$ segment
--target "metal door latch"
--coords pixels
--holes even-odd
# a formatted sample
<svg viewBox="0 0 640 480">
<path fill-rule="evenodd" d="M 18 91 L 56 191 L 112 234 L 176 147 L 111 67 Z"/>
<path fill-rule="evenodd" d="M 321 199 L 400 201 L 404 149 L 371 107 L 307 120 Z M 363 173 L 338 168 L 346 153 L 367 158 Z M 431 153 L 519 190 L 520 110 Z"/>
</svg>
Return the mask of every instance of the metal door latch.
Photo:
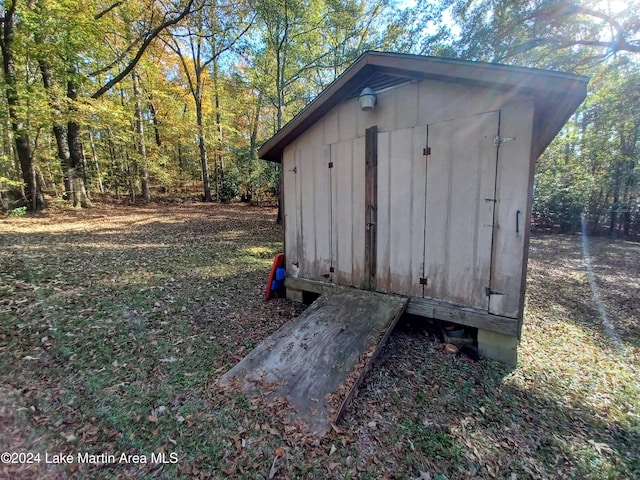
<svg viewBox="0 0 640 480">
<path fill-rule="evenodd" d="M 485 287 L 485 293 L 487 297 L 493 295 L 505 295 L 505 293 L 497 291 L 492 290 L 491 287 Z"/>
<path fill-rule="evenodd" d="M 497 147 L 498 147 L 502 144 L 510 141 L 515 140 L 515 137 L 505 137 L 495 136 L 494 139 L 494 146 Z"/>
</svg>

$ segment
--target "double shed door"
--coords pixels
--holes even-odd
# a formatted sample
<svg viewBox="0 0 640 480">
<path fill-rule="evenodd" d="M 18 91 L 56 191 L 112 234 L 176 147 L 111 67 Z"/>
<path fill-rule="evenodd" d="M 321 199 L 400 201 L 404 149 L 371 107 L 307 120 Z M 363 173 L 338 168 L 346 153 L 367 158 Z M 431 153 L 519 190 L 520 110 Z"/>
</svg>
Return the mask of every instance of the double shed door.
<svg viewBox="0 0 640 480">
<path fill-rule="evenodd" d="M 288 276 L 365 288 L 364 244 L 365 234 L 365 190 L 364 137 L 339 143 L 305 148 L 285 153 L 283 167 L 286 259 Z"/>
<path fill-rule="evenodd" d="M 487 290 L 490 286 L 498 150 L 493 142 L 499 134 L 499 111 L 494 111 L 417 127 L 378 134 L 376 247 L 375 251 L 375 284 L 378 291 L 425 297 L 488 311 L 490 297 Z M 367 259 L 374 254 L 367 251 Z"/>
<path fill-rule="evenodd" d="M 284 164 L 285 210 L 287 229 L 287 262 L 291 276 L 336 283 L 385 292 L 426 297 L 488 311 L 490 298 L 492 251 L 498 151 L 493 141 L 499 134 L 500 111 L 494 111 L 422 126 L 386 132 L 369 129 L 366 137 L 334 144 L 315 147 L 308 151 L 298 150 L 292 160 Z"/>
</svg>

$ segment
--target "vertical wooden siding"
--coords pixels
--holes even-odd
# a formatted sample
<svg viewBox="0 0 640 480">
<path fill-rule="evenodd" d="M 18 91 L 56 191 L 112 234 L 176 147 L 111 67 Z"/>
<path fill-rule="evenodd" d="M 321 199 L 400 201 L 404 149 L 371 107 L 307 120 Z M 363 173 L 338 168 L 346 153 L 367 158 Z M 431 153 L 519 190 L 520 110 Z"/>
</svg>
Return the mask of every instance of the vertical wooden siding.
<svg viewBox="0 0 640 480">
<path fill-rule="evenodd" d="M 331 145 L 331 155 L 333 166 L 331 173 L 332 207 L 332 263 L 334 268 L 333 281 L 340 284 L 360 287 L 363 281 L 364 269 L 364 214 L 365 210 L 364 201 L 364 139 L 360 138 L 350 141 L 341 142 Z"/>
<path fill-rule="evenodd" d="M 497 132 L 499 110 L 505 108 L 503 127 L 519 130 L 512 135 L 506 129 L 501 136 L 518 136 L 531 143 L 532 108 L 520 116 L 520 107 L 509 105 L 533 105 L 514 94 L 424 80 L 379 94 L 376 110 L 361 113 L 356 98 L 340 105 L 286 148 L 283 163 L 284 174 L 287 263 L 291 276 L 361 287 L 364 280 L 364 240 L 366 232 L 364 196 L 364 133 L 369 126 L 378 125 L 378 154 L 377 287 L 378 291 L 422 296 L 483 309 L 497 314 L 516 317 L 522 315 L 519 279 L 523 278 L 524 238 L 497 235 L 491 251 L 494 187 L 498 189 L 495 229 L 511 221 L 515 226 L 515 211 L 520 210 L 525 221 L 531 152 L 510 142 L 500 146 L 500 155 L 507 155 L 505 166 L 500 160 L 498 186 L 494 186 L 496 155 L 493 139 Z M 509 290 L 509 296 L 487 298 L 484 289 L 488 286 L 497 291 Z M 421 152 L 427 145 L 427 129 L 432 155 L 427 158 Z M 492 253 L 497 264 L 490 275 Z M 420 277 L 428 277 L 426 288 L 420 284 Z M 287 171 L 292 163 L 297 173 Z"/>
<path fill-rule="evenodd" d="M 530 165 L 534 105 L 532 101 L 509 105 L 501 110 L 501 137 L 514 139 L 502 144 L 499 149 L 500 166 L 498 170 L 497 180 L 496 225 L 493 246 L 493 263 L 491 275 L 492 289 L 505 295 L 491 295 L 489 313 L 515 318 L 522 318 L 524 297 L 523 296 L 526 267 L 526 247 L 528 243 L 529 220 L 531 213 L 531 196 L 533 177 L 533 165 Z M 516 229 L 516 218 L 520 223 Z M 524 175 L 530 171 L 531 175 Z"/>
<path fill-rule="evenodd" d="M 300 206 L 297 181 L 299 177 L 297 176 L 296 151 L 292 149 L 284 151 L 282 163 L 282 168 L 284 195 L 283 194 L 284 208 L 285 242 L 285 257 L 287 274 L 292 277 L 297 278 L 299 274 L 299 251 L 298 253 L 300 231 L 299 226 Z"/>
<path fill-rule="evenodd" d="M 299 183 L 298 198 L 301 214 L 299 226 L 300 235 L 298 241 L 300 242 L 299 277 L 318 280 L 326 279 L 325 275 L 329 275 L 329 271 L 331 263 L 330 248 L 330 234 L 331 200 L 328 163 L 330 159 L 330 150 L 329 145 L 309 148 L 296 154 L 296 175 Z"/>
<path fill-rule="evenodd" d="M 485 289 L 490 286 L 491 251 L 497 150 L 494 146 L 494 138 L 498 133 L 499 112 L 491 112 L 429 125 L 428 136 L 431 153 L 428 160 L 425 247 L 425 275 L 428 280 L 424 296 L 485 310 L 489 307 Z"/>
<path fill-rule="evenodd" d="M 377 273 L 376 284 L 379 291 L 403 294 L 422 295 L 422 287 L 418 281 L 423 274 L 424 221 L 425 159 L 422 152 L 426 145 L 426 127 L 417 127 L 378 133 L 378 219 L 376 227 L 378 235 L 377 240 Z"/>
</svg>

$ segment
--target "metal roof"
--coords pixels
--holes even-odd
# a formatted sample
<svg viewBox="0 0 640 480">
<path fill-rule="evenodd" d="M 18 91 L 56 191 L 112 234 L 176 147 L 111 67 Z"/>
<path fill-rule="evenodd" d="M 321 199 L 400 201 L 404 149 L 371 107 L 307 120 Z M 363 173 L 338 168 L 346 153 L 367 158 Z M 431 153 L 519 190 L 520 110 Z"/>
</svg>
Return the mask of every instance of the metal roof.
<svg viewBox="0 0 640 480">
<path fill-rule="evenodd" d="M 342 101 L 356 97 L 365 86 L 373 88 L 375 92 L 408 82 L 432 79 L 502 89 L 514 89 L 532 94 L 536 102 L 536 123 L 534 143 L 534 152 L 536 156 L 542 152 L 586 97 L 587 77 L 545 70 L 437 57 L 370 51 L 363 54 L 342 74 L 260 148 L 258 153 L 260 158 L 280 163 L 284 148 L 331 109 Z"/>
</svg>

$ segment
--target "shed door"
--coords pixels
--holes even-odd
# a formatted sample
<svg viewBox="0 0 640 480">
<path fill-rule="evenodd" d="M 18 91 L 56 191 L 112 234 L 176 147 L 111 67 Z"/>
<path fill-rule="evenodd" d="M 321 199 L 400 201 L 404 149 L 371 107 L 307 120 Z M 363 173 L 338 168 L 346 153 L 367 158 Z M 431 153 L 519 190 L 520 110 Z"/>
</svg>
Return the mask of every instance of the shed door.
<svg viewBox="0 0 640 480">
<path fill-rule="evenodd" d="M 499 132 L 499 111 L 490 112 L 428 125 L 427 134 L 427 144 L 430 150 L 427 160 L 424 243 L 424 296 L 461 305 L 487 310 L 489 299 L 486 288 L 490 286 L 493 225 L 494 219 L 496 175 L 498 159 L 494 140 Z"/>
</svg>

